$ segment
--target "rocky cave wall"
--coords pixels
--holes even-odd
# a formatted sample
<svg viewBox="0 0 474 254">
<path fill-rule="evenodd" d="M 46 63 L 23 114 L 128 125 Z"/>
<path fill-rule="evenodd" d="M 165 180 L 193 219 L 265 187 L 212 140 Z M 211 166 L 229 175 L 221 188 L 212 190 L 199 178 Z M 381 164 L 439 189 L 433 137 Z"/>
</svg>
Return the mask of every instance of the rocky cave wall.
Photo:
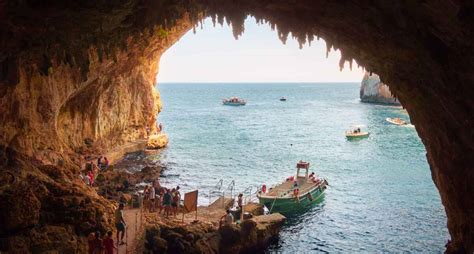
<svg viewBox="0 0 474 254">
<path fill-rule="evenodd" d="M 447 247 L 448 252 L 472 252 L 474 248 L 474 201 L 473 194 L 474 132 L 474 96 L 472 68 L 474 64 L 474 4 L 469 1 L 370 1 L 258 0 L 166 0 L 80 1 L 41 1 L 26 0 L 0 2 L 0 120 L 0 160 L 8 171 L 18 176 L 31 171 L 43 176 L 37 165 L 50 164 L 63 168 L 77 168 L 78 161 L 72 162 L 77 155 L 90 153 L 100 149 L 108 150 L 121 143 L 141 137 L 152 126 L 159 108 L 158 96 L 152 94 L 159 55 L 204 16 L 210 16 L 219 23 L 226 22 L 232 26 L 236 38 L 244 31 L 243 22 L 247 15 L 253 15 L 261 22 L 269 22 L 284 43 L 290 32 L 303 44 L 321 37 L 328 41 L 328 51 L 338 47 L 342 52 L 341 64 L 354 59 L 369 70 L 378 73 L 407 110 L 426 148 L 433 179 L 440 193 L 448 218 L 448 228 L 452 238 Z M 11 237 L 12 231 L 0 232 L 6 241 Z M 25 227 L 17 226 L 14 233 L 26 231 Z M 0 219 L 9 220 L 8 214 L 2 213 Z M 19 159 L 36 163 L 15 163 Z M 27 228 L 36 227 L 37 223 L 30 223 Z M 59 178 L 69 178 L 67 173 Z"/>
</svg>

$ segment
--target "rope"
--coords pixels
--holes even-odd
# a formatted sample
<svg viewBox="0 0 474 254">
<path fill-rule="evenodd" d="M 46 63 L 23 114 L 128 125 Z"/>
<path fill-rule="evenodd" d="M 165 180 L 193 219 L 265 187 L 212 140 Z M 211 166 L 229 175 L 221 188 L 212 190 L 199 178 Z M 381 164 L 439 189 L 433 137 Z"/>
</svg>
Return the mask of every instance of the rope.
<svg viewBox="0 0 474 254">
<path fill-rule="evenodd" d="M 275 198 L 273 202 L 270 210 L 269 212 L 270 214 L 272 210 L 275 202 L 278 196 L 275 196 Z"/>
</svg>

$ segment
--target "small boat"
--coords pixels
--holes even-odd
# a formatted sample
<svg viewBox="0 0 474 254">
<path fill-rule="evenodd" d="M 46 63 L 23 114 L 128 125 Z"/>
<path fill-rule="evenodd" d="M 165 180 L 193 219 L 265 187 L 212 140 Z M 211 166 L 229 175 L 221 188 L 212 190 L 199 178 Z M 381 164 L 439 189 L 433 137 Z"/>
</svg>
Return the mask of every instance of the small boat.
<svg viewBox="0 0 474 254">
<path fill-rule="evenodd" d="M 365 131 L 361 130 L 362 126 L 360 125 L 352 127 L 351 128 L 351 129 L 345 132 L 345 135 L 348 140 L 350 140 L 364 138 L 368 137 L 370 133 Z"/>
<path fill-rule="evenodd" d="M 259 201 L 259 203 L 267 207 L 271 213 L 281 213 L 287 215 L 306 207 L 320 200 L 324 197 L 324 192 L 328 184 L 324 178 L 317 177 L 314 173 L 308 174 L 309 168 L 309 163 L 301 161 L 297 163 L 297 169 L 296 176 L 292 176 L 286 179 L 284 182 L 277 185 L 272 188 L 267 192 L 265 184 L 263 185 L 261 190 L 257 194 Z M 300 169 L 304 169 L 305 175 L 300 175 Z"/>
<path fill-rule="evenodd" d="M 286 101 L 287 99 L 285 97 L 281 97 L 280 100 L 281 101 Z"/>
<path fill-rule="evenodd" d="M 399 125 L 405 125 L 408 123 L 406 122 L 400 118 L 386 118 L 386 121 L 392 124 Z"/>
<path fill-rule="evenodd" d="M 223 99 L 223 105 L 234 106 L 241 106 L 246 105 L 246 101 L 237 97 L 232 97 L 228 99 Z"/>
</svg>

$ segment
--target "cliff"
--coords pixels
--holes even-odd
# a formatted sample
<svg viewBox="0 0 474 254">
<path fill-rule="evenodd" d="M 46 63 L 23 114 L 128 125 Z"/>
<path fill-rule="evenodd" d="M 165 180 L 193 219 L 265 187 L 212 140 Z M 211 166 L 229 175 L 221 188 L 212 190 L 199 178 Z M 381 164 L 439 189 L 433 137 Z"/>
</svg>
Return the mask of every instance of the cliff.
<svg viewBox="0 0 474 254">
<path fill-rule="evenodd" d="M 173 20 L 173 26 L 152 25 L 146 29 L 131 32 L 126 35 L 116 33 L 115 28 L 124 24 L 133 7 L 126 5 L 118 7 L 109 13 L 108 6 L 80 10 L 58 9 L 26 3 L 17 3 L 33 19 L 52 11 L 51 20 L 31 26 L 26 32 L 21 25 L 31 20 L 21 19 L 7 24 L 2 20 L 1 38 L 2 48 L 6 47 L 5 27 L 10 28 L 8 37 L 20 41 L 29 33 L 27 45 L 9 45 L 9 50 L 0 54 L 0 168 L 0 250 L 22 253 L 57 250 L 61 253 L 84 253 L 86 245 L 84 238 L 88 233 L 98 230 L 103 231 L 113 227 L 113 211 L 115 204 L 98 195 L 94 189 L 86 186 L 79 178 L 79 171 L 85 162 L 85 157 L 115 152 L 121 147 L 136 146 L 133 141 L 142 140 L 147 137 L 147 133 L 155 131 L 156 118 L 161 109 L 160 97 L 154 86 L 160 55 L 192 27 L 194 23 L 184 11 Z M 101 12 L 108 18 L 99 22 L 102 28 L 95 30 L 95 18 Z M 162 134 L 159 139 L 152 139 L 162 147 L 168 141 Z M 41 30 L 42 26 L 58 30 L 60 34 L 52 37 L 51 31 Z M 63 15 L 78 18 L 70 22 L 62 22 Z M 9 9 L 0 4 L 0 14 Z M 37 7 L 45 12 L 37 12 L 30 9 Z M 143 22 L 139 19 L 126 22 Z"/>
<path fill-rule="evenodd" d="M 340 49 L 342 53 L 340 65 L 355 60 L 367 69 L 380 75 L 406 109 L 425 146 L 433 180 L 439 191 L 448 219 L 447 224 L 451 237 L 446 252 L 472 252 L 474 248 L 474 170 L 474 135 L 473 68 L 474 58 L 474 5 L 468 1 L 428 1 L 421 3 L 406 1 L 374 1 L 370 2 L 309 0 L 287 1 L 265 0 L 208 0 L 106 1 L 14 0 L 0 2 L 0 185 L 0 250 L 41 251 L 61 249 L 80 245 L 75 241 L 90 229 L 108 227 L 110 203 L 75 183 L 84 155 L 106 152 L 128 141 L 141 138 L 151 128 L 160 109 L 159 96 L 153 89 L 160 55 L 183 34 L 197 25 L 202 18 L 209 16 L 218 23 L 228 23 L 237 38 L 244 30 L 243 22 L 248 15 L 254 15 L 259 22 L 269 22 L 284 43 L 291 33 L 302 45 L 320 37 L 327 41 L 327 50 Z M 81 223 L 90 217 L 93 224 Z M 89 225 L 83 230 L 80 225 Z"/>
<path fill-rule="evenodd" d="M 360 94 L 360 98 L 362 102 L 373 103 L 389 104 L 396 105 L 400 105 L 400 102 L 394 97 L 390 91 L 388 86 L 380 81 L 379 75 L 375 74 L 370 74 L 366 72 L 361 83 Z"/>
</svg>

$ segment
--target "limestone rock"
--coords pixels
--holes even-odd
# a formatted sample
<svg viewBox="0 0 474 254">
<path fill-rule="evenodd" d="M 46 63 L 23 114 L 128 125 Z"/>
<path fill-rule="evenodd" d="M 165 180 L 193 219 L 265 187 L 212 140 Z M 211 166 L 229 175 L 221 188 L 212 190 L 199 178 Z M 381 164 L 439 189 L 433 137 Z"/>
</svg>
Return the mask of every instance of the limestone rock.
<svg viewBox="0 0 474 254">
<path fill-rule="evenodd" d="M 385 84 L 381 82 L 379 76 L 376 74 L 372 74 L 366 72 L 363 79 L 361 83 L 360 94 L 360 98 L 362 102 L 374 103 L 389 104 L 396 105 L 400 105 L 400 102 L 394 97 L 390 91 L 389 87 Z"/>
<path fill-rule="evenodd" d="M 148 139 L 147 145 L 147 149 L 159 149 L 163 148 L 167 145 L 168 141 L 168 139 L 166 135 L 164 134 L 158 134 L 154 135 L 151 135 Z"/>
<path fill-rule="evenodd" d="M 76 223 L 69 218 L 63 220 L 61 212 L 73 210 L 62 207 L 74 198 L 83 201 L 85 196 L 94 201 L 95 209 L 107 202 L 83 188 L 68 193 L 75 181 L 66 171 L 57 175 L 41 171 L 37 165 L 60 165 L 63 161 L 69 172 L 77 174 L 82 155 L 107 152 L 115 147 L 147 136 L 148 130 L 154 126 L 161 107 L 159 95 L 154 89 L 160 56 L 185 33 L 197 25 L 202 18 L 209 16 L 219 23 L 226 21 L 233 26 L 234 36 L 238 37 L 244 30 L 244 19 L 251 14 L 260 22 L 267 21 L 276 29 L 280 39 L 285 42 L 290 32 L 302 45 L 322 36 L 327 43 L 327 50 L 341 49 L 341 66 L 354 60 L 367 69 L 380 75 L 410 114 L 410 119 L 426 147 L 433 180 L 438 190 L 448 218 L 447 224 L 451 237 L 446 252 L 472 252 L 474 248 L 474 184 L 474 141 L 473 67 L 474 59 L 474 15 L 471 1 L 426 1 L 422 3 L 406 1 L 319 1 L 305 0 L 294 2 L 269 0 L 254 1 L 246 0 L 225 1 L 221 0 L 171 1 L 79 1 L 72 3 L 10 0 L 0 5 L 0 152 L 0 167 L 18 171 L 18 179 L 48 189 L 47 196 L 36 195 L 41 204 L 40 216 L 45 224 L 62 223 L 76 227 Z M 20 232 L 9 232 L 1 239 L 15 241 L 29 230 L 25 229 Z M 25 218 L 25 225 L 30 224 L 35 218 Z M 24 177 L 31 172 L 34 182 Z M 100 222 L 108 216 L 104 215 L 98 215 Z M 29 162 L 35 162 L 34 166 L 23 166 Z M 70 186 L 64 190 L 55 185 Z"/>
</svg>

